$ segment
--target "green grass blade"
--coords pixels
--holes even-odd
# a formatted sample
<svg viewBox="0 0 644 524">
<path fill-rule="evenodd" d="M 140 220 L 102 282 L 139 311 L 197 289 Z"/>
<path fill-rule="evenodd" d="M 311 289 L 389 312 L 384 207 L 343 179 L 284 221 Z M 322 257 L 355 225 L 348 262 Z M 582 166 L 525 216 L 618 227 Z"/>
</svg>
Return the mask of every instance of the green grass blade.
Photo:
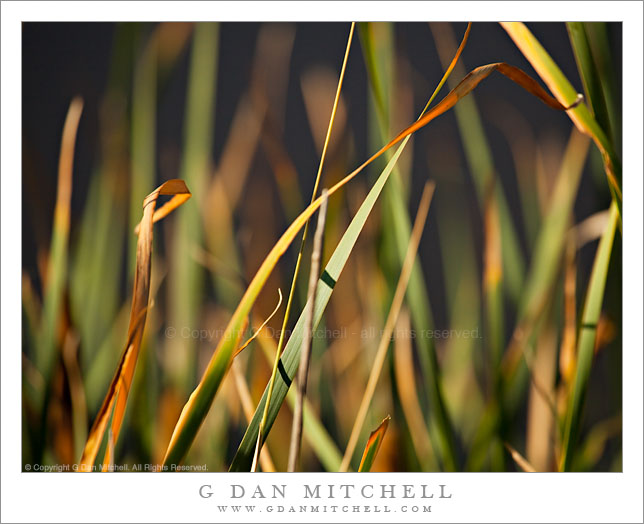
<svg viewBox="0 0 644 524">
<path fill-rule="evenodd" d="M 600 126 L 610 138 L 610 125 L 606 103 L 602 86 L 602 82 L 597 70 L 584 23 L 580 22 L 568 22 L 567 25 L 568 32 L 580 76 L 584 87 L 584 91 L 595 118 Z"/>
<path fill-rule="evenodd" d="M 68 248 L 71 207 L 72 179 L 74 155 L 77 131 L 83 107 L 83 101 L 79 98 L 74 98 L 70 104 L 63 129 L 60 150 L 57 197 L 44 293 L 42 315 L 42 324 L 40 338 L 35 354 L 35 365 L 42 374 L 47 388 L 49 384 L 57 353 L 57 332 L 62 315 L 63 295 L 67 280 Z M 44 397 L 41 401 L 41 409 L 45 401 Z"/>
<path fill-rule="evenodd" d="M 141 203 L 149 192 L 151 187 L 155 187 L 156 155 L 156 148 L 157 59 L 156 38 L 152 37 L 145 44 L 140 52 L 140 56 L 134 62 L 132 94 L 131 137 L 131 167 L 129 228 L 131 232 L 141 219 Z M 136 235 L 129 233 L 128 262 L 129 280 L 133 278 L 136 265 L 136 250 L 137 240 Z"/>
<path fill-rule="evenodd" d="M 205 193 L 211 154 L 214 125 L 214 110 L 218 53 L 219 25 L 215 23 L 198 23 L 194 30 L 186 107 L 184 134 L 184 153 L 180 170 L 180 176 L 197 196 L 195 205 L 189 206 L 179 215 L 172 257 L 173 271 L 169 274 L 168 284 L 170 296 L 169 316 L 180 329 L 186 327 L 192 328 L 199 317 L 199 306 L 205 278 L 203 269 L 189 254 L 203 242 L 202 209 L 201 202 Z M 167 353 L 166 369 L 174 386 L 180 391 L 187 392 L 196 379 L 196 351 L 195 340 L 177 337 L 168 341 L 169 347 Z"/>
<path fill-rule="evenodd" d="M 408 136 L 398 148 L 367 196 L 347 229 L 322 273 L 316 294 L 313 327 L 317 328 L 330 298 L 334 287 L 345 265 L 359 235 L 396 162 L 408 140 Z M 266 421 L 265 436 L 269 433 L 297 370 L 304 328 L 306 308 L 301 314 L 286 345 L 280 361 L 279 372 L 276 378 Z M 259 426 L 266 402 L 268 390 L 265 390 L 230 467 L 230 471 L 249 471 L 252 464 Z"/>
<path fill-rule="evenodd" d="M 573 387 L 567 411 L 560 468 L 563 471 L 570 471 L 573 461 L 574 453 L 579 436 L 584 399 L 590 376 L 594 352 L 595 341 L 597 332 L 597 325 L 601 311 L 609 264 L 611 256 L 614 238 L 619 218 L 619 213 L 615 202 L 611 205 L 608 223 L 599 243 L 594 262 L 585 302 L 578 336 L 577 359 L 577 365 Z"/>
<path fill-rule="evenodd" d="M 604 96 L 608 115 L 609 126 L 604 128 L 608 133 L 617 152 L 621 151 L 621 115 L 622 111 L 621 100 L 621 93 L 618 86 L 617 77 L 610 46 L 607 22 L 586 22 L 584 25 Z"/>
<path fill-rule="evenodd" d="M 338 471 L 340 467 L 342 459 L 342 455 L 338 447 L 318 418 L 313 407 L 308 399 L 305 397 L 303 409 L 303 433 L 304 437 L 322 464 L 326 471 L 333 472 Z M 275 342 L 271 339 L 259 336 L 258 339 L 260 346 L 269 365 L 272 365 L 276 346 Z M 296 401 L 296 393 L 294 388 L 289 388 L 286 399 L 292 412 L 294 410 Z"/>
</svg>

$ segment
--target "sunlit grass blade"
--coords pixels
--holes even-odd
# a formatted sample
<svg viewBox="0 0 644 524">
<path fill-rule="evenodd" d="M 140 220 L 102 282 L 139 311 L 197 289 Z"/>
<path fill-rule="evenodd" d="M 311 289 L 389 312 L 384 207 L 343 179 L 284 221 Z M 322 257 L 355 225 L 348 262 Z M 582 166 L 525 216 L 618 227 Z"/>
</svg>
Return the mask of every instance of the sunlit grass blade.
<svg viewBox="0 0 644 524">
<path fill-rule="evenodd" d="M 151 260 L 153 233 L 153 224 L 185 202 L 191 195 L 183 181 L 179 180 L 170 180 L 160 186 L 143 201 L 143 217 L 136 229 L 138 233 L 137 256 L 137 266 L 135 274 L 132 304 L 126 345 L 106 396 L 90 431 L 79 465 L 81 471 L 91 471 L 101 444 L 110 416 L 113 411 L 110 429 L 114 444 L 118 438 L 141 344 L 149 302 Z M 159 195 L 173 195 L 173 198 L 157 209 L 156 205 Z M 108 449 L 103 461 L 104 466 L 114 460 Z"/>
<path fill-rule="evenodd" d="M 403 265 L 385 324 L 382 335 L 371 370 L 369 377 L 344 455 L 340 471 L 347 471 L 351 461 L 378 382 L 391 340 L 392 335 L 405 296 L 411 273 L 426 220 L 434 190 L 434 184 L 427 182 L 425 185 L 408 245 Z"/>
<path fill-rule="evenodd" d="M 340 451 L 334 441 L 320 421 L 314 409 L 309 400 L 305 396 L 303 408 L 303 417 L 304 437 L 326 471 L 333 472 L 337 471 L 341 465 L 342 456 Z M 274 339 L 267 335 L 258 337 L 259 344 L 268 364 L 271 365 L 277 344 Z M 292 412 L 295 409 L 297 380 L 294 378 L 293 383 L 294 388 L 289 388 L 286 396 L 286 400 Z"/>
<path fill-rule="evenodd" d="M 579 436 L 584 400 L 592 365 L 598 323 L 601 311 L 608 269 L 612 251 L 614 238 L 619 219 L 619 211 L 614 201 L 610 209 L 610 217 L 597 249 L 583 309 L 579 330 L 577 352 L 577 364 L 572 392 L 567 409 L 560 466 L 560 470 L 569 471 L 573 463 L 575 449 Z"/>
<path fill-rule="evenodd" d="M 375 430 L 370 435 L 365 447 L 359 467 L 357 472 L 369 472 L 374 462 L 389 424 L 391 417 L 387 416 Z"/>
<path fill-rule="evenodd" d="M 70 104 L 64 124 L 60 149 L 58 172 L 58 185 L 51 244 L 49 254 L 43 300 L 40 337 L 37 345 L 34 363 L 44 378 L 46 387 L 48 387 L 56 357 L 58 344 L 57 333 L 62 315 L 63 294 L 66 286 L 67 276 L 69 231 L 70 225 L 72 182 L 76 137 L 83 108 L 83 100 L 75 97 Z M 44 409 L 45 397 L 40 400 L 40 408 Z M 46 395 L 46 389 L 42 392 Z"/>
<path fill-rule="evenodd" d="M 502 22 L 502 26 L 506 31 L 546 84 L 562 104 L 567 105 L 573 104 L 577 99 L 576 91 L 547 52 L 525 25 L 518 22 Z M 609 186 L 614 199 L 618 205 L 618 210 L 621 218 L 621 203 L 622 199 L 621 184 L 621 163 L 606 134 L 599 125 L 585 104 L 581 103 L 566 113 L 581 132 L 591 136 L 602 155 Z"/>
</svg>

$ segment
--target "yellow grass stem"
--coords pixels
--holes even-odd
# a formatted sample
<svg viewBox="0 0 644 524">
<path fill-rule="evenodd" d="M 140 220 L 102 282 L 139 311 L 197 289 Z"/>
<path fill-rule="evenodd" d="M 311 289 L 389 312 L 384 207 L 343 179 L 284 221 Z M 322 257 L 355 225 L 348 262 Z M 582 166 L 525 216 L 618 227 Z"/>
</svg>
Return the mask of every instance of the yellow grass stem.
<svg viewBox="0 0 644 524">
<path fill-rule="evenodd" d="M 287 328 L 293 298 L 295 291 L 300 266 L 307 235 L 308 227 L 308 219 L 305 225 L 299 252 L 297 258 L 290 290 L 277 348 L 269 386 L 268 395 L 259 429 L 255 454 L 254 465 L 256 467 L 257 457 L 261 447 L 273 389 L 278 367 L 279 360 L 284 344 L 284 334 Z M 335 98 L 324 144 L 313 190 L 311 200 L 311 205 L 315 200 L 318 187 L 334 122 L 351 45 L 355 27 L 354 21 L 351 26 L 337 88 Z M 256 471 L 254 466 L 251 471 Z"/>
</svg>

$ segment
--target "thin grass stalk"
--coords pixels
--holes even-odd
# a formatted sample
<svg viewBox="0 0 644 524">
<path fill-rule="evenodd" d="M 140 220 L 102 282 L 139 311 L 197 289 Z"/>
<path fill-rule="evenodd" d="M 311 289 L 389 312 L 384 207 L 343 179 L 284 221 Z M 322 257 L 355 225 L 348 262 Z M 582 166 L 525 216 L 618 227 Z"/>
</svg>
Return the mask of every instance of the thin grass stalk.
<svg viewBox="0 0 644 524">
<path fill-rule="evenodd" d="M 619 211 L 617 205 L 614 201 L 611 206 L 609 220 L 601 239 L 596 253 L 579 329 L 577 352 L 577 364 L 573 388 L 567 410 L 560 467 L 560 471 L 571 471 L 574 455 L 579 436 L 583 405 L 592 365 L 597 331 L 597 325 L 601 311 L 609 264 L 612 251 L 615 233 L 619 220 Z"/>
<path fill-rule="evenodd" d="M 415 259 L 429 209 L 434 190 L 434 184 L 428 181 L 425 185 L 417 213 L 407 251 L 392 303 L 390 309 L 369 378 L 350 436 L 340 469 L 341 472 L 346 472 L 348 469 L 374 393 L 384 362 L 391 339 L 392 334 L 400 312 Z"/>
<path fill-rule="evenodd" d="M 264 413 L 260 426 L 257 439 L 257 449 L 255 455 L 257 456 L 262 445 L 267 418 L 279 362 L 284 343 L 284 335 L 287 328 L 293 298 L 295 291 L 304 248 L 307 236 L 309 220 L 305 224 L 292 280 L 281 330 L 272 371 L 268 393 L 268 401 L 265 406 Z M 313 191 L 311 199 L 311 205 L 315 200 L 331 134 L 339 100 L 355 27 L 355 22 L 352 22 L 346 47 L 331 115 L 320 160 Z M 253 463 L 256 464 L 256 458 Z"/>
<path fill-rule="evenodd" d="M 309 365 L 311 354 L 313 314 L 319 274 L 322 244 L 327 207 L 327 194 L 326 190 L 321 194 L 325 198 L 320 208 L 314 240 L 308 289 L 307 303 L 311 302 L 311 307 L 307 310 L 302 351 L 298 373 L 298 385 L 295 410 L 293 417 L 288 466 L 288 472 L 294 472 L 296 468 L 301 445 L 303 409 L 303 405 L 307 387 Z"/>
</svg>

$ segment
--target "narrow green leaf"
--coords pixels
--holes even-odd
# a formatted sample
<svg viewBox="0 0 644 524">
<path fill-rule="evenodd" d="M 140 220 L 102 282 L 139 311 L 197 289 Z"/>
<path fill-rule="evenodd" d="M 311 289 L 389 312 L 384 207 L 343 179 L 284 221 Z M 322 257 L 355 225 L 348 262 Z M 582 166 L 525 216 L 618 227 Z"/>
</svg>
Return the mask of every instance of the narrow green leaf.
<svg viewBox="0 0 644 524">
<path fill-rule="evenodd" d="M 567 411 L 563 443 L 563 449 L 560 466 L 561 471 L 570 471 L 573 461 L 573 457 L 579 434 L 584 400 L 591 372 L 597 328 L 602 306 L 608 270 L 619 214 L 616 204 L 611 205 L 608 223 L 601 238 L 595 257 L 579 330 L 577 353 L 577 365 L 572 393 L 570 397 Z"/>
</svg>

